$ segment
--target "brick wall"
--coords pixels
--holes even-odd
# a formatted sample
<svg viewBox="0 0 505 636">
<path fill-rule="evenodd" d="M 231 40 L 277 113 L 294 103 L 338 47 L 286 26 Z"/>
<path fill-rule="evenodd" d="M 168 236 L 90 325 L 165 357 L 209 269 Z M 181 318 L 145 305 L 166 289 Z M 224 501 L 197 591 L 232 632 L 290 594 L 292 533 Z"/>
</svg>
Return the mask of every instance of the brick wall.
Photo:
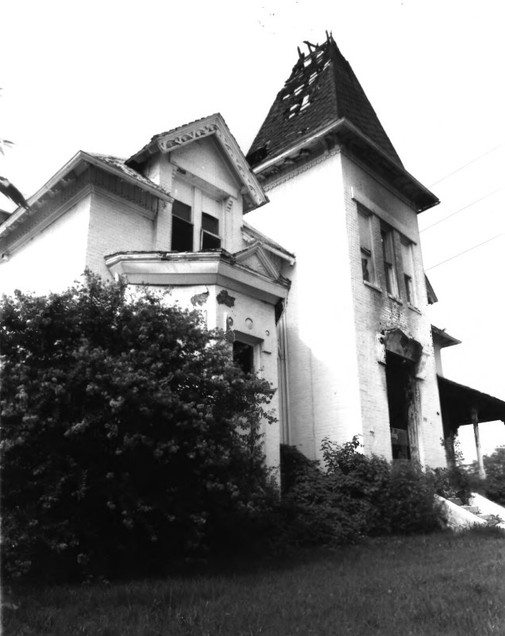
<svg viewBox="0 0 505 636">
<path fill-rule="evenodd" d="M 149 251 L 154 249 L 154 234 L 155 228 L 154 219 L 148 217 L 148 212 L 113 195 L 99 189 L 95 189 L 92 195 L 86 259 L 86 265 L 93 271 L 106 279 L 111 277 L 104 263 L 104 256 L 120 251 Z"/>
<path fill-rule="evenodd" d="M 354 309 L 352 298 L 349 257 L 340 155 L 336 153 L 290 179 L 268 189 L 269 204 L 247 215 L 246 220 L 296 254 L 296 264 L 291 275 L 292 283 L 286 309 L 287 354 L 289 394 L 288 398 L 290 427 L 289 442 L 298 446 L 308 457 L 320 457 L 320 441 L 326 436 L 343 443 L 362 433 L 356 345 L 354 335 Z"/>
<path fill-rule="evenodd" d="M 356 333 L 359 368 L 361 400 L 365 448 L 370 451 L 391 458 L 391 446 L 389 436 L 389 417 L 387 399 L 386 368 L 379 360 L 377 334 L 397 326 L 408 336 L 419 342 L 423 348 L 423 370 L 416 381 L 419 393 L 420 406 L 419 421 L 419 445 L 421 461 L 430 466 L 445 465 L 445 456 L 440 440 L 443 435 L 436 372 L 436 366 L 431 335 L 431 325 L 427 311 L 427 299 L 424 276 L 424 271 L 416 212 L 365 171 L 345 156 L 343 161 L 345 188 L 345 201 L 351 260 L 351 274 L 356 322 Z M 364 283 L 362 275 L 357 206 L 359 202 L 372 212 L 373 246 L 378 277 L 376 287 Z M 387 223 L 393 230 L 396 267 L 398 276 L 399 296 L 396 300 L 387 294 L 381 242 L 381 221 Z M 416 291 L 416 308 L 410 306 L 406 298 L 406 290 L 402 274 L 400 234 L 412 241 Z"/>
<path fill-rule="evenodd" d="M 419 445 L 422 462 L 433 466 L 446 464 L 441 442 L 442 426 L 429 319 L 426 314 L 426 292 L 416 213 L 387 187 L 338 151 L 316 161 L 296 174 L 266 186 L 270 204 L 247 215 L 247 220 L 297 255 L 286 312 L 288 350 L 289 410 L 289 442 L 296 445 L 309 457 L 318 457 L 321 439 L 326 435 L 340 443 L 348 441 L 356 434 L 360 435 L 366 452 L 391 457 L 390 427 L 385 366 L 380 360 L 377 334 L 396 326 L 423 346 L 424 379 L 416 379 L 419 396 Z M 405 283 L 399 275 L 400 300 L 389 298 L 385 291 L 384 271 L 379 271 L 377 286 L 364 285 L 362 273 L 357 208 L 357 198 L 373 213 L 374 249 L 378 264 L 382 261 L 381 220 L 394 228 L 396 258 L 401 253 L 400 234 L 413 242 L 414 265 L 418 308 L 411 308 L 405 301 Z"/>
<path fill-rule="evenodd" d="M 87 230 L 89 221 L 90 194 L 62 209 L 63 213 L 49 223 L 43 212 L 34 214 L 25 225 L 21 226 L 22 232 L 13 232 L 12 236 L 6 238 L 2 246 L 2 252 L 9 252 L 9 259 L 0 263 L 0 288 L 3 293 L 11 294 L 14 289 L 44 293 L 51 291 L 60 291 L 69 286 L 84 272 Z"/>
</svg>

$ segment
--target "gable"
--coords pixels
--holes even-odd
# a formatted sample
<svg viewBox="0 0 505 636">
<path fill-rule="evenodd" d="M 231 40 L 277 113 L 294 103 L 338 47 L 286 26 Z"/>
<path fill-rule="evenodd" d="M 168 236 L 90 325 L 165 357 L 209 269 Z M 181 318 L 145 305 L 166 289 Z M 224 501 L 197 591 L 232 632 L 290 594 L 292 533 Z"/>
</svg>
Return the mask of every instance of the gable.
<svg viewBox="0 0 505 636">
<path fill-rule="evenodd" d="M 217 113 L 161 134 L 155 135 L 150 142 L 126 161 L 127 165 L 141 171 L 151 156 L 159 154 L 175 156 L 182 149 L 209 138 L 226 158 L 232 174 L 241 185 L 241 192 L 248 210 L 268 203 L 265 193 L 221 115 Z M 195 164 L 191 159 L 191 164 L 194 168 Z M 192 155 L 186 155 L 187 159 Z M 201 168 L 205 169 L 205 163 Z"/>
<path fill-rule="evenodd" d="M 267 269 L 263 263 L 256 254 L 255 254 L 241 262 L 242 264 L 266 276 L 270 276 L 270 271 L 269 273 Z"/>
<path fill-rule="evenodd" d="M 279 269 L 259 243 L 256 243 L 235 254 L 235 258 L 237 262 L 269 278 L 278 279 L 280 275 Z"/>
<path fill-rule="evenodd" d="M 172 163 L 184 171 L 188 171 L 193 175 L 206 182 L 214 185 L 220 189 L 237 197 L 240 189 L 240 182 L 231 171 L 223 155 L 218 149 L 215 141 L 211 138 L 206 138 L 196 140 L 191 143 L 172 151 L 170 159 Z"/>
</svg>

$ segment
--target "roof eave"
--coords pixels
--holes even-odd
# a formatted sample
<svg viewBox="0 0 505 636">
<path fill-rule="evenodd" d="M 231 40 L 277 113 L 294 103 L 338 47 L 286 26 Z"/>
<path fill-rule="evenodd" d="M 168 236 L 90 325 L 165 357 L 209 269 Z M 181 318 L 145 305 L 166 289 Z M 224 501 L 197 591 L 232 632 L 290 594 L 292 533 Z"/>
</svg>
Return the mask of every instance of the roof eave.
<svg viewBox="0 0 505 636">
<path fill-rule="evenodd" d="M 20 205 L 0 227 L 0 235 L 9 230 L 15 224 L 17 225 L 20 220 L 31 215 L 34 211 L 33 206 L 42 198 L 53 190 L 59 182 L 63 180 L 68 175 L 81 163 L 83 152 L 79 151 L 32 196 L 28 198 L 29 209 L 24 209 Z"/>
<path fill-rule="evenodd" d="M 163 192 L 154 185 L 152 187 L 147 183 L 141 183 L 137 180 L 121 170 L 83 151 L 79 151 L 57 172 L 33 195 L 28 200 L 30 209 L 25 209 L 19 206 L 0 227 L 0 235 L 23 218 L 33 214 L 33 206 L 45 196 L 52 192 L 60 182 L 70 175 L 78 166 L 84 163 L 92 165 L 102 170 L 120 178 L 136 186 L 144 189 L 160 199 L 169 202 L 173 200 L 173 196 Z"/>
<path fill-rule="evenodd" d="M 461 344 L 462 341 L 452 336 L 445 332 L 445 330 L 439 328 L 434 325 L 431 325 L 432 335 L 438 339 L 442 349 L 447 347 L 456 345 Z"/>
<path fill-rule="evenodd" d="M 343 134 L 348 133 L 358 143 L 358 147 L 362 145 L 371 151 L 373 158 L 378 159 L 386 164 L 386 168 L 391 174 L 392 181 L 395 188 L 414 203 L 418 213 L 425 211 L 439 204 L 439 199 L 427 188 L 422 184 L 401 165 L 393 159 L 378 145 L 363 133 L 351 122 L 344 118 L 341 125 L 340 130 Z"/>
<path fill-rule="evenodd" d="M 405 197 L 410 200 L 418 213 L 422 212 L 440 203 L 439 199 L 416 179 L 400 164 L 392 158 L 378 145 L 361 131 L 346 118 L 341 118 L 329 124 L 298 142 L 277 155 L 259 164 L 254 168 L 254 172 L 258 174 L 271 167 L 277 163 L 298 152 L 304 147 L 317 141 L 329 135 L 335 135 L 341 138 L 343 142 L 352 143 L 355 151 L 364 157 L 365 162 L 370 163 L 372 168 L 377 168 L 378 161 L 382 164 L 390 176 L 391 184 Z M 370 158 L 375 160 L 370 162 Z"/>
</svg>

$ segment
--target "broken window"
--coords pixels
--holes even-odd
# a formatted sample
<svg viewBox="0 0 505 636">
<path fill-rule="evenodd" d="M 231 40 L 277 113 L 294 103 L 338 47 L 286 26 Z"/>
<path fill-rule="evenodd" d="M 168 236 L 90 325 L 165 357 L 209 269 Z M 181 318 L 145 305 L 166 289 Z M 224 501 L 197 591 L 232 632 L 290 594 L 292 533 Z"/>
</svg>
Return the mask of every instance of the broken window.
<svg viewBox="0 0 505 636">
<path fill-rule="evenodd" d="M 409 240 L 402 236 L 401 241 L 402 262 L 405 288 L 406 297 L 409 304 L 415 306 L 417 305 L 415 279 L 414 272 L 413 249 L 413 245 Z"/>
<path fill-rule="evenodd" d="M 178 200 L 174 200 L 172 208 L 172 232 L 171 251 L 193 251 L 193 236 L 192 207 Z"/>
<path fill-rule="evenodd" d="M 375 269 L 373 257 L 373 249 L 371 225 L 371 215 L 360 209 L 358 212 L 360 241 L 360 247 L 362 270 L 363 280 L 370 283 L 375 284 L 376 280 L 375 273 Z"/>
<path fill-rule="evenodd" d="M 386 226 L 382 226 L 381 230 L 381 234 L 383 257 L 385 276 L 386 289 L 389 294 L 395 297 L 398 297 L 398 288 L 396 271 L 394 246 L 393 233 L 392 229 Z"/>
<path fill-rule="evenodd" d="M 219 219 L 203 211 L 202 214 L 201 248 L 203 251 L 217 249 L 221 248 L 221 240 L 219 234 Z"/>
</svg>

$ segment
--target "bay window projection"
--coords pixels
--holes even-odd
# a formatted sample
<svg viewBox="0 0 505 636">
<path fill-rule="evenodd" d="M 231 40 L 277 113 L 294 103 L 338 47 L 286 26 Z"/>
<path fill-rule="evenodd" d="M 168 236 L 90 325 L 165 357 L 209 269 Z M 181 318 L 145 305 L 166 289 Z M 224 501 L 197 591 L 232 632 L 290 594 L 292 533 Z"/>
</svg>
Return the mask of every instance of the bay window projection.
<svg viewBox="0 0 505 636">
<path fill-rule="evenodd" d="M 401 237 L 401 241 L 402 261 L 405 290 L 407 301 L 411 306 L 416 306 L 416 291 L 414 271 L 413 250 L 413 245 L 409 240 L 404 237 Z"/>
<path fill-rule="evenodd" d="M 371 215 L 361 210 L 358 211 L 360 246 L 363 281 L 375 284 L 376 278 L 373 256 L 372 240 Z"/>
</svg>

